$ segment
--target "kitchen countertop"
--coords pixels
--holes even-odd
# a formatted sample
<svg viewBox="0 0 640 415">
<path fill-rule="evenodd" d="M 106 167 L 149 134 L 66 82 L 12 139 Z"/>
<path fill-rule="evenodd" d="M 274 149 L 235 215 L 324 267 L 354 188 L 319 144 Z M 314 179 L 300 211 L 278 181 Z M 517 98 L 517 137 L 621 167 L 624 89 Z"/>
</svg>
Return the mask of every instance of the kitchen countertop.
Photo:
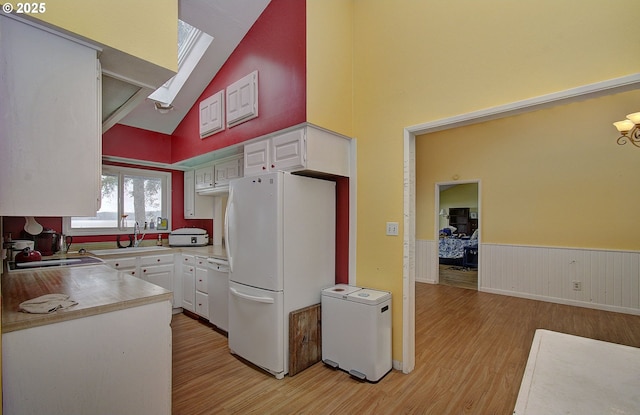
<svg viewBox="0 0 640 415">
<path fill-rule="evenodd" d="M 100 314 L 162 301 L 171 301 L 172 293 L 165 289 L 104 265 L 90 265 L 71 267 L 41 268 L 36 270 L 14 271 L 6 273 L 2 276 L 2 329 L 3 333 Z M 18 311 L 21 302 L 51 293 L 67 294 L 77 305 L 48 314 L 32 314 Z"/>
<path fill-rule="evenodd" d="M 118 257 L 131 257 L 162 254 L 181 254 L 181 253 L 199 256 L 209 257 L 221 259 L 227 259 L 226 251 L 224 247 L 219 245 L 205 245 L 207 246 L 187 247 L 170 247 L 164 246 L 154 250 L 152 246 L 146 247 L 145 251 L 140 251 L 136 252 L 135 249 L 128 250 L 127 248 L 118 249 L 117 252 L 107 255 L 93 255 L 90 247 L 85 248 L 90 255 L 103 259 Z M 66 257 L 72 257 L 77 254 L 70 253 Z M 60 256 L 53 256 L 56 257 L 65 257 L 65 254 Z"/>
</svg>

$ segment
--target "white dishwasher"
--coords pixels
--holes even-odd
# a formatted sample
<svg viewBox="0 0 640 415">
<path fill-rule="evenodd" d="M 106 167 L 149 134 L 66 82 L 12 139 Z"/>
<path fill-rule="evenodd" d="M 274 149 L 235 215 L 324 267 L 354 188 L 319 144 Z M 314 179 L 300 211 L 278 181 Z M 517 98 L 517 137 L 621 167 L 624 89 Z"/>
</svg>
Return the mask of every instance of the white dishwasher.
<svg viewBox="0 0 640 415">
<path fill-rule="evenodd" d="M 321 296 L 322 347 L 322 360 L 326 365 L 346 371 L 352 376 L 362 380 L 377 382 L 392 369 L 391 328 L 392 324 L 391 315 L 391 293 L 342 284 L 324 289 Z"/>
<path fill-rule="evenodd" d="M 228 310 L 229 276 L 229 265 L 227 260 L 209 257 L 207 258 L 208 268 L 209 317 L 209 321 L 218 328 L 228 332 Z"/>
</svg>

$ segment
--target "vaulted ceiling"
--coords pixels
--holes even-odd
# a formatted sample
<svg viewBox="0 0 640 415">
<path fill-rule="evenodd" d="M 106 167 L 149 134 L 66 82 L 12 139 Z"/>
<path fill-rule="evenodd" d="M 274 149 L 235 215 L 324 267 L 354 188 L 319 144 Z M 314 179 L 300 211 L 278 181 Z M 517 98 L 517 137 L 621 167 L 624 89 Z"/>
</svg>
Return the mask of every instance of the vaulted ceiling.
<svg viewBox="0 0 640 415">
<path fill-rule="evenodd" d="M 139 91 L 137 99 L 132 99 L 117 119 L 118 123 L 147 130 L 168 134 L 172 133 L 222 66 L 269 3 L 271 0 L 179 0 L 179 18 L 213 37 L 213 41 L 172 103 L 173 109 L 165 113 L 157 112 L 153 101 L 146 97 L 153 91 L 149 89 Z M 135 91 L 128 90 L 125 86 L 119 85 L 107 77 L 103 77 L 103 107 L 108 108 L 120 105 L 123 100 L 122 95 L 133 95 Z"/>
</svg>

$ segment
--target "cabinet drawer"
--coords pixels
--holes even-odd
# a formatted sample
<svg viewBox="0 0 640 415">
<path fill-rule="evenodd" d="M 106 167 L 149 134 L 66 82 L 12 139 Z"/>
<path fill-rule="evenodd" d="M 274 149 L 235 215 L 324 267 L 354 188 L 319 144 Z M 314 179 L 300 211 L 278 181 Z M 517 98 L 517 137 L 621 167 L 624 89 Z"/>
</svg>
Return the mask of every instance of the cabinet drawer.
<svg viewBox="0 0 640 415">
<path fill-rule="evenodd" d="M 196 275 L 195 286 L 196 290 L 201 292 L 204 293 L 208 293 L 208 287 L 207 274 L 206 269 L 197 268 L 196 271 Z"/>
<path fill-rule="evenodd" d="M 195 257 L 191 255 L 187 255 L 183 254 L 182 257 L 182 264 L 195 265 Z"/>
<path fill-rule="evenodd" d="M 209 319 L 209 304 L 208 295 L 202 292 L 196 291 L 195 296 L 196 303 L 195 306 L 195 312 L 199 315 L 208 319 Z"/>
<path fill-rule="evenodd" d="M 174 261 L 173 254 L 162 254 L 160 255 L 156 255 L 142 256 L 140 259 L 140 265 L 143 266 L 155 265 L 166 264 L 173 264 Z"/>
<path fill-rule="evenodd" d="M 136 266 L 136 258 L 134 257 L 126 257 L 128 258 L 113 259 L 105 260 L 105 263 L 115 269 L 122 270 L 123 270 L 127 268 L 135 268 Z"/>
<path fill-rule="evenodd" d="M 148 274 L 163 273 L 168 272 L 173 273 L 173 264 L 166 264 L 164 265 L 150 265 L 141 267 L 141 271 L 140 269 L 141 275 L 139 276 L 143 277 Z"/>
</svg>

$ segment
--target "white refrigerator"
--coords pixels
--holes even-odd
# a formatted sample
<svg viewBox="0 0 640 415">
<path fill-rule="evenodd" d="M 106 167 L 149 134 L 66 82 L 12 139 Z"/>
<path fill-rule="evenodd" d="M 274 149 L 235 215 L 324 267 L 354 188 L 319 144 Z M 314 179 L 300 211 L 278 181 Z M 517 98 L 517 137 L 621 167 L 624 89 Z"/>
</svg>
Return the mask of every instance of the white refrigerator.
<svg viewBox="0 0 640 415">
<path fill-rule="evenodd" d="M 229 314 L 228 341 L 231 352 L 262 368 L 281 380 L 288 372 L 289 352 L 289 312 L 320 303 L 321 290 L 335 284 L 335 182 L 294 175 L 282 171 L 258 176 L 246 177 L 231 181 L 225 219 L 226 246 L 229 263 Z"/>
</svg>

